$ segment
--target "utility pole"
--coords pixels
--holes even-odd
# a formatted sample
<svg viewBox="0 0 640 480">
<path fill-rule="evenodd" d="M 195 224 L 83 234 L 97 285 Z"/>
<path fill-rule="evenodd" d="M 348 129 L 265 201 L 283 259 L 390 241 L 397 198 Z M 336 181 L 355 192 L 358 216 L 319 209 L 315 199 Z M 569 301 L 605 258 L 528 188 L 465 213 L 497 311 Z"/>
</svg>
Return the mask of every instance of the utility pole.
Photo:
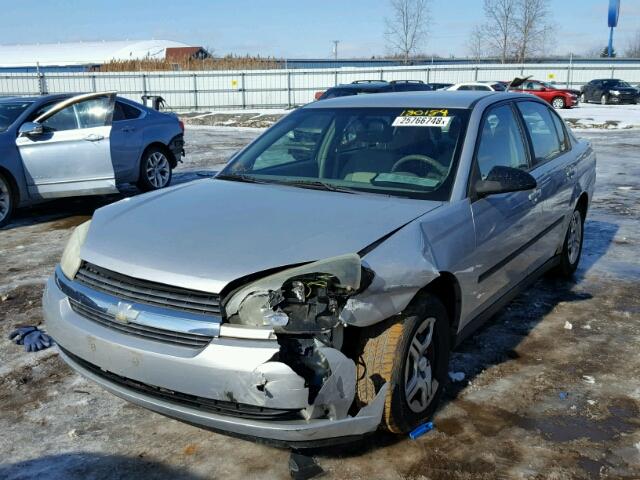
<svg viewBox="0 0 640 480">
<path fill-rule="evenodd" d="M 334 47 L 333 48 L 334 60 L 337 60 L 338 58 L 338 45 L 340 42 L 340 40 L 333 40 Z"/>
</svg>

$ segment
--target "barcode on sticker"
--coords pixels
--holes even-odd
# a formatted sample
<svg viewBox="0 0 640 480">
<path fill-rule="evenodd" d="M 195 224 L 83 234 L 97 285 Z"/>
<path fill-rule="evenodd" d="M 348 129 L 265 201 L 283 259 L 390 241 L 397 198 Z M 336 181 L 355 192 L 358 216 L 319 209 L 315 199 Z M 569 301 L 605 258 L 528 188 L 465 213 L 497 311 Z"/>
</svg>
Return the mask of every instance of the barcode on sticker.
<svg viewBox="0 0 640 480">
<path fill-rule="evenodd" d="M 444 128 L 448 126 L 452 118 L 447 116 L 398 116 L 393 122 L 392 126 L 397 127 L 401 127 L 405 126 L 410 127 L 437 127 Z"/>
</svg>

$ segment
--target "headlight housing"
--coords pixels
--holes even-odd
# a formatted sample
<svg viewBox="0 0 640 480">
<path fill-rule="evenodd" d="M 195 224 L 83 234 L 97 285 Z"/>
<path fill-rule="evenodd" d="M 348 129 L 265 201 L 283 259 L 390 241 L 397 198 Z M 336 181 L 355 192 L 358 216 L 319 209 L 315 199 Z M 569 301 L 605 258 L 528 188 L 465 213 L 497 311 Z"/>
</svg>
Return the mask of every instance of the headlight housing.
<svg viewBox="0 0 640 480">
<path fill-rule="evenodd" d="M 620 91 L 616 90 L 610 90 L 610 94 L 617 95 L 621 94 L 620 93 Z"/>
<path fill-rule="evenodd" d="M 276 332 L 297 333 L 312 333 L 325 332 L 338 325 L 340 312 L 349 297 L 360 289 L 362 277 L 362 267 L 360 257 L 355 254 L 348 254 L 319 261 L 282 271 L 246 285 L 234 293 L 224 303 L 225 314 L 229 323 L 255 327 L 272 327 Z"/>
<path fill-rule="evenodd" d="M 80 250 L 86 239 L 90 227 L 91 219 L 75 228 L 63 252 L 62 257 L 60 262 L 60 266 L 63 272 L 68 279 L 73 279 L 79 269 L 81 263 Z"/>
</svg>

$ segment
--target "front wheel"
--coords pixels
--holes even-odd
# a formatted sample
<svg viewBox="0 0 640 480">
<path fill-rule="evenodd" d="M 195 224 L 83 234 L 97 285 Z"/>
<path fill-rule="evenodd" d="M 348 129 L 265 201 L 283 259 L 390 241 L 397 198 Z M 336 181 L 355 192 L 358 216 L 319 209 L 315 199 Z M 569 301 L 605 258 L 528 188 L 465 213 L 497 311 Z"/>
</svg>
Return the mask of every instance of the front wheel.
<svg viewBox="0 0 640 480">
<path fill-rule="evenodd" d="M 566 104 L 565 99 L 562 97 L 554 97 L 552 101 L 552 106 L 556 109 L 561 109 L 565 108 Z"/>
<path fill-rule="evenodd" d="M 151 147 L 144 152 L 141 161 L 139 179 L 137 185 L 143 192 L 161 189 L 169 185 L 171 181 L 172 175 L 171 163 L 166 152 L 162 149 L 158 147 Z"/>
<path fill-rule="evenodd" d="M 603 105 L 607 105 L 608 103 L 608 99 L 606 94 L 603 94 L 601 97 L 601 104 Z"/>
<path fill-rule="evenodd" d="M 5 176 L 0 172 L 0 228 L 6 225 L 10 220 L 12 216 L 14 208 L 14 195 L 11 184 Z"/>
<path fill-rule="evenodd" d="M 358 403 L 362 406 L 371 402 L 385 382 L 389 384 L 386 395 L 384 412 L 381 427 L 395 433 L 406 433 L 430 418 L 436 409 L 447 379 L 450 346 L 447 313 L 443 305 L 435 296 L 425 295 L 397 319 L 384 324 L 371 327 L 364 335 L 361 356 L 358 366 L 358 382 L 357 387 Z"/>
<path fill-rule="evenodd" d="M 581 93 L 580 98 L 580 103 L 586 104 L 587 102 L 585 93 Z"/>
<path fill-rule="evenodd" d="M 562 277 L 569 278 L 573 275 L 577 268 L 580 260 L 583 242 L 584 222 L 583 214 L 581 210 L 576 208 L 572 214 L 570 222 L 565 237 L 562 250 L 560 254 L 560 263 L 555 271 Z"/>
</svg>

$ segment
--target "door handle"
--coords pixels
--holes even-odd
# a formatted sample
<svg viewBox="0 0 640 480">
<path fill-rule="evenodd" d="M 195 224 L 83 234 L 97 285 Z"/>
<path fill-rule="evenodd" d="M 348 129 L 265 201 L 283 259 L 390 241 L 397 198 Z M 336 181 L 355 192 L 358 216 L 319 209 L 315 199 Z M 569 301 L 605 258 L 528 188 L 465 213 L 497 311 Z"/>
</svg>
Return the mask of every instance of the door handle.
<svg viewBox="0 0 640 480">
<path fill-rule="evenodd" d="M 83 138 L 87 141 L 94 142 L 99 141 L 104 139 L 105 137 L 101 135 L 91 134 Z"/>
<path fill-rule="evenodd" d="M 126 127 L 121 130 L 121 131 L 125 133 L 129 133 L 135 131 L 135 128 L 133 127 Z"/>
</svg>

